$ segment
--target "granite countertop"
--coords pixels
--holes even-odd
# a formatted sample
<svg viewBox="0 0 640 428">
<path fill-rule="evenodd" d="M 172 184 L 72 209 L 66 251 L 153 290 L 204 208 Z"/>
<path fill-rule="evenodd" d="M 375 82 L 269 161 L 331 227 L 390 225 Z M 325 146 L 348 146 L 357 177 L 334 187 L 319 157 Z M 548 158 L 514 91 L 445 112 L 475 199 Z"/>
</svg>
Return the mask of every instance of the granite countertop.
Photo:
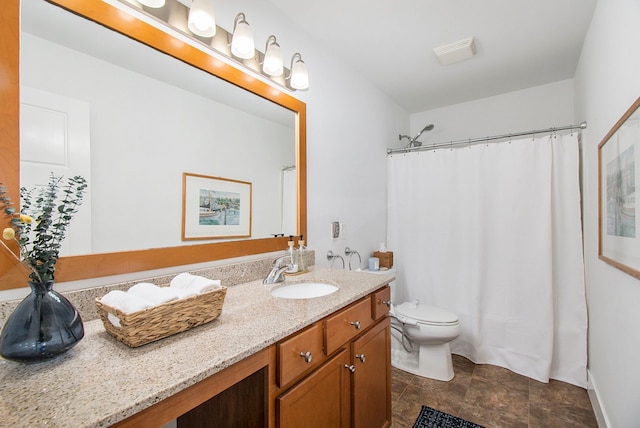
<svg viewBox="0 0 640 428">
<path fill-rule="evenodd" d="M 130 348 L 110 336 L 105 330 L 100 320 L 85 322 L 85 338 L 70 351 L 49 361 L 31 364 L 18 363 L 0 359 L 0 374 L 2 385 L 0 396 L 0 418 L 6 426 L 53 427 L 105 427 L 124 419 L 216 373 L 370 293 L 394 278 L 394 274 L 377 274 L 339 270 L 318 269 L 301 275 L 289 276 L 284 284 L 302 281 L 320 281 L 332 283 L 339 286 L 338 292 L 320 298 L 297 300 L 274 298 L 260 280 L 228 287 L 221 315 L 212 322 L 185 332 L 136 348 Z"/>
</svg>

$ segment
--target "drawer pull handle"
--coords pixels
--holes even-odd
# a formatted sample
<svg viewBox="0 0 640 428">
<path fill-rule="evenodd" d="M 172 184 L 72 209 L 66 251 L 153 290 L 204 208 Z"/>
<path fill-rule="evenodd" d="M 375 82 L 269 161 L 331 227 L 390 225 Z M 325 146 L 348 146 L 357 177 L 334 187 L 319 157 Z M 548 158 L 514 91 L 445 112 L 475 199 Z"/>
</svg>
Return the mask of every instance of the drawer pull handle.
<svg viewBox="0 0 640 428">
<path fill-rule="evenodd" d="M 359 360 L 363 363 L 365 363 L 365 355 L 363 354 L 357 354 L 356 353 L 355 358 Z"/>
<path fill-rule="evenodd" d="M 345 368 L 346 368 L 352 373 L 353 373 L 357 370 L 356 369 L 354 365 L 349 365 L 345 364 Z"/>
<path fill-rule="evenodd" d="M 388 307 L 392 306 L 391 305 L 391 302 L 389 301 L 382 301 L 380 302 Z"/>
<path fill-rule="evenodd" d="M 360 329 L 360 321 L 358 321 L 352 322 L 354 321 L 350 322 L 350 324 L 355 326 L 356 329 Z"/>
<path fill-rule="evenodd" d="M 306 363 L 311 363 L 312 359 L 312 355 L 310 351 L 305 352 L 300 352 L 299 356 L 303 357 Z"/>
</svg>

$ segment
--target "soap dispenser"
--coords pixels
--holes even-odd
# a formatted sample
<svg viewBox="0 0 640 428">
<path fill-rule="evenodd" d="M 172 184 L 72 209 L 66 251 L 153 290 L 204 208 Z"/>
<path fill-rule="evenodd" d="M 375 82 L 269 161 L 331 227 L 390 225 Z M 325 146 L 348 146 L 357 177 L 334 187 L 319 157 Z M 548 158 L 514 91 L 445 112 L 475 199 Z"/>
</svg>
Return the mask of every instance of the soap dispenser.
<svg viewBox="0 0 640 428">
<path fill-rule="evenodd" d="M 299 240 L 299 247 L 297 251 L 298 253 L 297 261 L 298 267 L 298 271 L 300 272 L 304 272 L 307 270 L 306 261 L 306 251 L 305 242 L 303 238 L 303 235 L 300 235 Z"/>
<path fill-rule="evenodd" d="M 288 244 L 287 255 L 290 256 L 291 264 L 292 268 L 287 270 L 286 272 L 289 273 L 293 273 L 298 272 L 298 256 L 297 252 L 294 247 L 294 243 L 292 234 L 291 236 L 290 234 Z"/>
</svg>

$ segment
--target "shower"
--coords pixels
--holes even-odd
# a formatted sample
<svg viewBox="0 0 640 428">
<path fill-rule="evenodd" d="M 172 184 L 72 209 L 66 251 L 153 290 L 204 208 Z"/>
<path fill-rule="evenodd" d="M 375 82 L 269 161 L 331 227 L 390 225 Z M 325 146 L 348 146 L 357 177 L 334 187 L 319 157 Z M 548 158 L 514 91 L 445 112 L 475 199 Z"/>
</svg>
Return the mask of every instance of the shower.
<svg viewBox="0 0 640 428">
<path fill-rule="evenodd" d="M 426 131 L 430 131 L 434 128 L 434 124 L 429 124 L 424 127 L 415 137 L 411 138 L 410 136 L 406 135 L 399 135 L 399 140 L 401 140 L 405 138 L 409 140 L 408 148 L 413 147 L 419 147 L 423 144 L 419 141 L 417 141 L 420 136 Z"/>
</svg>

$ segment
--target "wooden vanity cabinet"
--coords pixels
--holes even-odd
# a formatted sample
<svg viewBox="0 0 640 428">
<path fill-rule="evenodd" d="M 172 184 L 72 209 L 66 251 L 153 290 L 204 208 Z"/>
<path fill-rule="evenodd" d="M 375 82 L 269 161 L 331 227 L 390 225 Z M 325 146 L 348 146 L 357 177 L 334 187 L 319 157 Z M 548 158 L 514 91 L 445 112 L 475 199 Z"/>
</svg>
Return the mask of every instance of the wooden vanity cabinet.
<svg viewBox="0 0 640 428">
<path fill-rule="evenodd" d="M 373 324 L 373 320 L 371 308 L 371 296 L 367 297 L 331 315 L 325 319 L 325 345 L 326 351 L 329 355 Z"/>
<path fill-rule="evenodd" d="M 349 351 L 343 348 L 318 369 L 313 372 L 276 399 L 277 426 L 281 428 L 294 427 L 316 428 L 339 427 L 348 427 L 350 423 L 350 372 L 344 368 L 349 365 Z"/>
<path fill-rule="evenodd" d="M 309 327 L 284 340 L 279 342 L 276 346 L 277 352 L 277 361 L 276 365 L 278 386 L 282 388 L 286 386 L 292 381 L 304 373 L 316 367 L 326 359 L 323 344 L 323 328 L 322 323 L 315 323 Z"/>
<path fill-rule="evenodd" d="M 265 426 L 271 428 L 318 427 L 346 427 L 369 428 L 390 427 L 391 417 L 390 321 L 387 315 L 389 287 L 386 286 L 278 342 L 116 424 L 117 427 L 160 427 L 175 418 L 179 428 L 240 427 Z"/>
<path fill-rule="evenodd" d="M 351 353 L 354 370 L 352 380 L 353 401 L 352 412 L 354 427 L 388 427 L 391 423 L 391 374 L 390 333 L 390 319 L 386 317 L 372 328 L 351 343 Z"/>
<path fill-rule="evenodd" d="M 372 314 L 374 320 L 378 320 L 388 314 L 391 302 L 390 287 L 386 286 L 372 294 Z"/>
<path fill-rule="evenodd" d="M 282 388 L 276 400 L 276 428 L 303 427 L 358 427 L 369 428 L 390 427 L 391 421 L 390 321 L 388 315 L 389 286 L 387 286 L 336 312 L 310 327 L 278 343 L 279 384 Z M 290 386 L 285 381 L 299 376 L 301 364 L 300 349 L 311 349 L 317 341 L 316 325 L 323 325 L 325 360 L 316 368 Z M 291 374 L 285 359 L 280 356 L 288 355 L 292 370 Z M 283 353 L 281 349 L 290 349 Z"/>
</svg>

